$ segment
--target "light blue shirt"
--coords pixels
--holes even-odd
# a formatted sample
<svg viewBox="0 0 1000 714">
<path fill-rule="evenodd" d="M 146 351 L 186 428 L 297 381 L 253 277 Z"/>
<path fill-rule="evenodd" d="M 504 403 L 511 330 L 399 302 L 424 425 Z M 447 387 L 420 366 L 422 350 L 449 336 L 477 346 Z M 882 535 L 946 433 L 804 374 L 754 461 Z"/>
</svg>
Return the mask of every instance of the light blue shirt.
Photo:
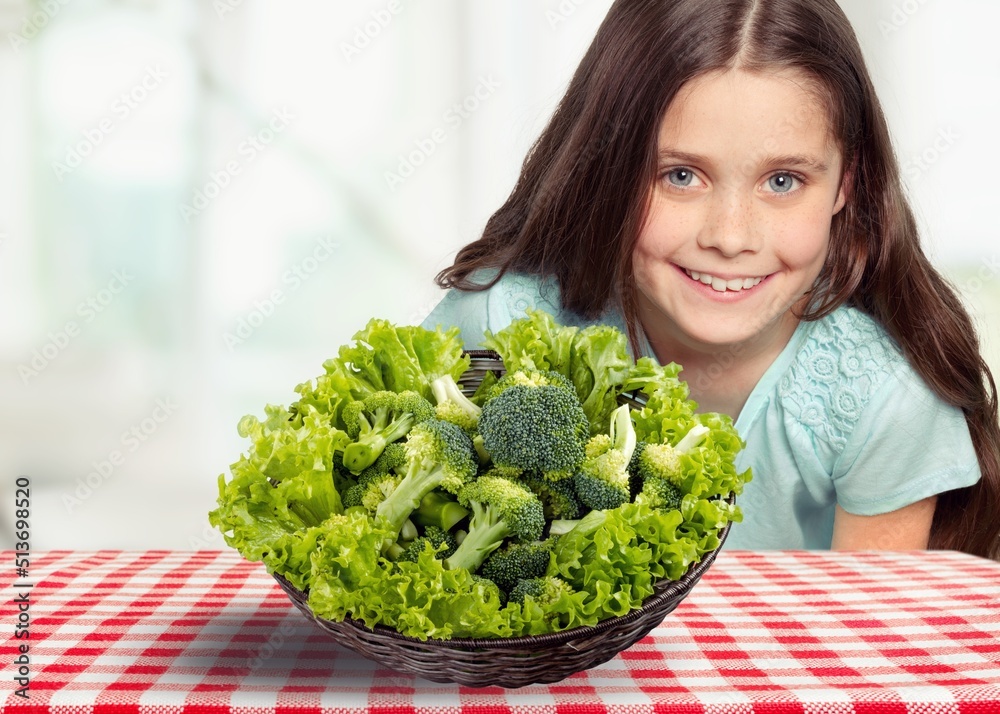
<svg viewBox="0 0 1000 714">
<path fill-rule="evenodd" d="M 915 372 L 888 335 L 873 319 L 855 308 L 842 307 L 820 321 L 801 322 L 788 343 L 754 388 L 734 425 L 747 444 L 736 460 L 738 468 L 752 467 L 754 477 L 738 500 L 745 519 L 732 527 L 726 547 L 746 549 L 827 549 L 831 546 L 835 505 L 857 515 L 874 515 L 893 511 L 935 494 L 976 483 L 981 475 L 964 414 L 935 395 Z M 458 325 L 467 348 L 481 347 L 484 331 L 498 332 L 533 307 L 552 313 L 561 324 L 583 326 L 598 321 L 625 330 L 623 315 L 613 307 L 591 322 L 561 308 L 555 281 L 508 273 L 494 287 L 482 292 L 449 291 L 423 323 L 425 327 Z M 643 336 L 642 354 L 656 358 Z"/>
</svg>

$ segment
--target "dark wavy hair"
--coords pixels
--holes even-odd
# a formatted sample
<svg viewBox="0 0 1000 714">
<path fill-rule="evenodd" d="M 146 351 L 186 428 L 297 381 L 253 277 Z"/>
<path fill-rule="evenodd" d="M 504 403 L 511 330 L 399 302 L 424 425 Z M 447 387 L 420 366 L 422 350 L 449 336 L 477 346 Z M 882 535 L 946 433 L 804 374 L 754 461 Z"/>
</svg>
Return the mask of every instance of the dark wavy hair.
<svg viewBox="0 0 1000 714">
<path fill-rule="evenodd" d="M 490 288 L 507 270 L 556 278 L 563 307 L 587 318 L 597 318 L 612 300 L 624 314 L 632 347 L 637 351 L 641 334 L 631 258 L 647 212 L 650 190 L 656 176 L 658 130 L 668 107 L 684 83 L 708 72 L 738 67 L 748 71 L 797 69 L 814 78 L 827 106 L 832 132 L 842 152 L 850 188 L 846 206 L 833 217 L 828 257 L 802 318 L 815 321 L 844 304 L 856 306 L 880 322 L 933 392 L 965 413 L 983 477 L 976 485 L 939 494 L 929 545 L 998 559 L 1000 551 L 1000 443 L 996 386 L 981 353 L 973 323 L 953 289 L 929 262 L 921 247 L 915 220 L 906 200 L 887 125 L 852 27 L 835 0 L 617 0 L 610 9 L 550 121 L 529 152 L 511 196 L 489 220 L 481 237 L 460 250 L 453 265 L 436 276 L 440 287 L 475 291 Z M 496 269 L 490 282 L 476 283 L 473 275 L 482 268 Z"/>
</svg>

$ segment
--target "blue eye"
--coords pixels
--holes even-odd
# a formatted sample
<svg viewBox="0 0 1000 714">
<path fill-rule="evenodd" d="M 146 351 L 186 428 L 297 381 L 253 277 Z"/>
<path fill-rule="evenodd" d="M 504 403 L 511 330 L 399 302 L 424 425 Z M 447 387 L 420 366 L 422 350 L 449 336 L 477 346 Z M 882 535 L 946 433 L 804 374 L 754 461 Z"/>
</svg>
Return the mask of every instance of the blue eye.
<svg viewBox="0 0 1000 714">
<path fill-rule="evenodd" d="M 780 173 L 774 175 L 768 179 L 768 186 L 774 193 L 787 193 L 794 189 L 799 179 L 792 175 L 787 173 Z"/>
<path fill-rule="evenodd" d="M 694 178 L 694 173 L 689 169 L 681 167 L 681 168 L 671 169 L 666 175 L 669 182 L 673 185 L 683 187 L 690 186 Z"/>
</svg>

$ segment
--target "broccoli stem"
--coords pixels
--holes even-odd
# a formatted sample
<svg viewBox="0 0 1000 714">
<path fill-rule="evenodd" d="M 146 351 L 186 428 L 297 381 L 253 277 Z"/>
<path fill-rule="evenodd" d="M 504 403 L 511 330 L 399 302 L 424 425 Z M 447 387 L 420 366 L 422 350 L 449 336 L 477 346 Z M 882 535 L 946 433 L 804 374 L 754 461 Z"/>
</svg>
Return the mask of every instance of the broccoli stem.
<svg viewBox="0 0 1000 714">
<path fill-rule="evenodd" d="M 469 511 L 454 500 L 448 498 L 439 492 L 432 491 L 423 497 L 418 507 L 411 517 L 420 526 L 436 526 L 445 531 L 449 531 L 461 521 L 469 515 Z"/>
<path fill-rule="evenodd" d="M 419 534 L 414 523 L 408 518 L 403 524 L 400 530 L 399 539 L 403 541 L 412 541 L 417 538 Z"/>
<path fill-rule="evenodd" d="M 510 533 L 509 527 L 503 520 L 497 521 L 491 516 L 489 508 L 484 509 L 474 504 L 473 515 L 468 534 L 463 539 L 454 553 L 444 561 L 445 569 L 465 568 L 471 572 L 475 572 L 489 555 L 501 545 L 503 541 Z"/>
<path fill-rule="evenodd" d="M 677 453 L 684 453 L 697 446 L 702 439 L 711 429 L 701 424 L 697 424 L 693 426 L 674 448 Z"/>
<path fill-rule="evenodd" d="M 612 415 L 610 425 L 610 435 L 614 449 L 623 452 L 626 464 L 630 460 L 637 444 L 637 439 L 634 427 L 631 420 L 630 407 L 626 404 L 618 407 Z"/>
<path fill-rule="evenodd" d="M 486 451 L 482 435 L 477 433 L 473 439 L 473 445 L 474 445 L 479 463 L 484 466 L 491 463 L 491 455 Z"/>
<path fill-rule="evenodd" d="M 343 452 L 343 462 L 345 467 L 356 474 L 374 463 L 383 452 L 388 444 L 397 441 L 407 435 L 414 425 L 415 418 L 411 413 L 406 415 L 392 422 L 383 428 L 371 431 L 362 436 L 356 441 L 346 446 Z"/>
<path fill-rule="evenodd" d="M 445 477 L 444 469 L 438 466 L 424 472 L 409 472 L 387 498 L 378 505 L 375 516 L 385 520 L 394 533 L 398 534 L 404 523 L 417 508 L 426 494 L 441 485 Z"/>
<path fill-rule="evenodd" d="M 478 417 L 481 413 L 481 408 L 464 395 L 454 379 L 449 373 L 437 378 L 431 382 L 431 389 L 436 403 L 440 404 L 446 401 L 451 401 L 460 406 L 465 411 L 471 415 Z"/>
</svg>

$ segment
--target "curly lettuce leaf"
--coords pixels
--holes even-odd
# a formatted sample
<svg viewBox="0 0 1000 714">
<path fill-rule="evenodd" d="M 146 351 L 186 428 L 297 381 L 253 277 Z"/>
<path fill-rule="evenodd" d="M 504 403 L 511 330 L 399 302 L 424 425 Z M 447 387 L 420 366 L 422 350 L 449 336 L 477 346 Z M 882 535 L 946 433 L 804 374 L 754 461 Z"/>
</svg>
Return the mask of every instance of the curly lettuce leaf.
<svg viewBox="0 0 1000 714">
<path fill-rule="evenodd" d="M 613 510 L 591 512 L 570 532 L 560 537 L 554 549 L 549 573 L 564 578 L 575 590 L 586 592 L 599 620 L 621 615 L 639 607 L 654 592 L 653 584 L 661 578 L 677 579 L 700 557 L 699 548 L 682 528 L 683 520 L 681 513 L 675 510 L 660 511 L 641 504 L 629 503 Z"/>
<path fill-rule="evenodd" d="M 503 613 L 508 617 L 514 636 L 525 636 L 551 633 L 582 626 L 591 626 L 597 623 L 600 609 L 599 603 L 588 599 L 587 593 L 570 589 L 565 592 L 560 592 L 557 598 L 542 605 L 529 596 L 521 603 L 509 603 Z"/>
<path fill-rule="evenodd" d="M 661 365 L 651 358 L 643 356 L 639 358 L 629 370 L 622 381 L 621 392 L 630 393 L 634 391 L 638 391 L 650 396 L 657 394 L 679 400 L 687 400 L 689 395 L 689 389 L 686 383 L 680 380 L 679 375 L 682 370 L 681 366 L 673 362 Z"/>
<path fill-rule="evenodd" d="M 573 340 L 579 328 L 571 326 L 563 326 L 557 323 L 552 315 L 542 310 L 530 309 L 526 311 L 527 317 L 515 320 L 497 333 L 486 330 L 483 347 L 497 352 L 502 357 L 506 371 L 527 370 L 551 370 L 571 378 L 571 359 Z"/>
<path fill-rule="evenodd" d="M 500 592 L 493 583 L 474 576 L 465 569 L 446 570 L 430 548 L 419 555 L 416 562 L 392 562 L 381 555 L 382 544 L 395 536 L 379 523 L 361 513 L 349 513 L 339 519 L 331 519 L 321 547 L 313 555 L 313 576 L 308 603 L 315 614 L 334 621 L 342 621 L 346 616 L 362 622 L 367 626 L 384 625 L 394 628 L 402 634 L 424 640 L 431 638 L 510 636 L 511 629 L 501 612 L 502 606 Z"/>
<path fill-rule="evenodd" d="M 227 484 L 224 474 L 219 476 L 218 507 L 209 513 L 209 522 L 223 533 L 226 543 L 237 550 L 248 560 L 263 562 L 269 571 L 281 573 L 298 587 L 307 588 L 311 574 L 310 553 L 316 549 L 323 532 L 322 524 L 329 518 L 343 512 L 340 496 L 334 487 L 331 474 L 320 471 L 304 471 L 275 485 L 248 459 L 243 458 L 232 466 L 233 480 Z"/>
<path fill-rule="evenodd" d="M 351 389 L 355 399 L 365 396 L 367 391 L 388 390 L 398 392 L 409 390 L 416 391 L 429 400 L 433 400 L 431 382 L 444 375 L 450 375 L 457 380 L 469 367 L 470 357 L 464 356 L 459 327 L 431 330 L 418 326 L 396 326 L 386 320 L 371 319 L 365 328 L 354 335 L 355 344 L 342 346 L 335 360 L 329 360 L 324 366 L 334 378 L 334 384 Z"/>
<path fill-rule="evenodd" d="M 583 328 L 575 334 L 571 350 L 570 375 L 591 427 L 591 434 L 608 432 L 610 416 L 617 406 L 617 397 L 622 384 L 634 365 L 632 358 L 628 350 L 625 334 L 613 326 L 605 325 L 594 325 Z"/>
<path fill-rule="evenodd" d="M 239 422 L 238 429 L 240 435 L 251 440 L 247 458 L 265 477 L 280 481 L 307 471 L 332 472 L 334 452 L 352 441 L 347 433 L 331 425 L 329 419 L 310 406 L 306 407 L 295 417 L 283 407 L 268 405 L 265 409 L 266 417 L 263 422 L 253 415 L 244 416 Z"/>
<path fill-rule="evenodd" d="M 502 358 L 507 371 L 523 370 L 551 370 L 566 376 L 572 381 L 591 426 L 591 434 L 607 431 L 609 415 L 616 406 L 616 398 L 621 384 L 633 365 L 625 334 L 613 326 L 600 324 L 582 328 L 559 325 L 551 314 L 537 309 L 528 309 L 525 318 L 518 319 L 497 333 L 486 331 L 483 347 L 497 352 Z"/>
</svg>

